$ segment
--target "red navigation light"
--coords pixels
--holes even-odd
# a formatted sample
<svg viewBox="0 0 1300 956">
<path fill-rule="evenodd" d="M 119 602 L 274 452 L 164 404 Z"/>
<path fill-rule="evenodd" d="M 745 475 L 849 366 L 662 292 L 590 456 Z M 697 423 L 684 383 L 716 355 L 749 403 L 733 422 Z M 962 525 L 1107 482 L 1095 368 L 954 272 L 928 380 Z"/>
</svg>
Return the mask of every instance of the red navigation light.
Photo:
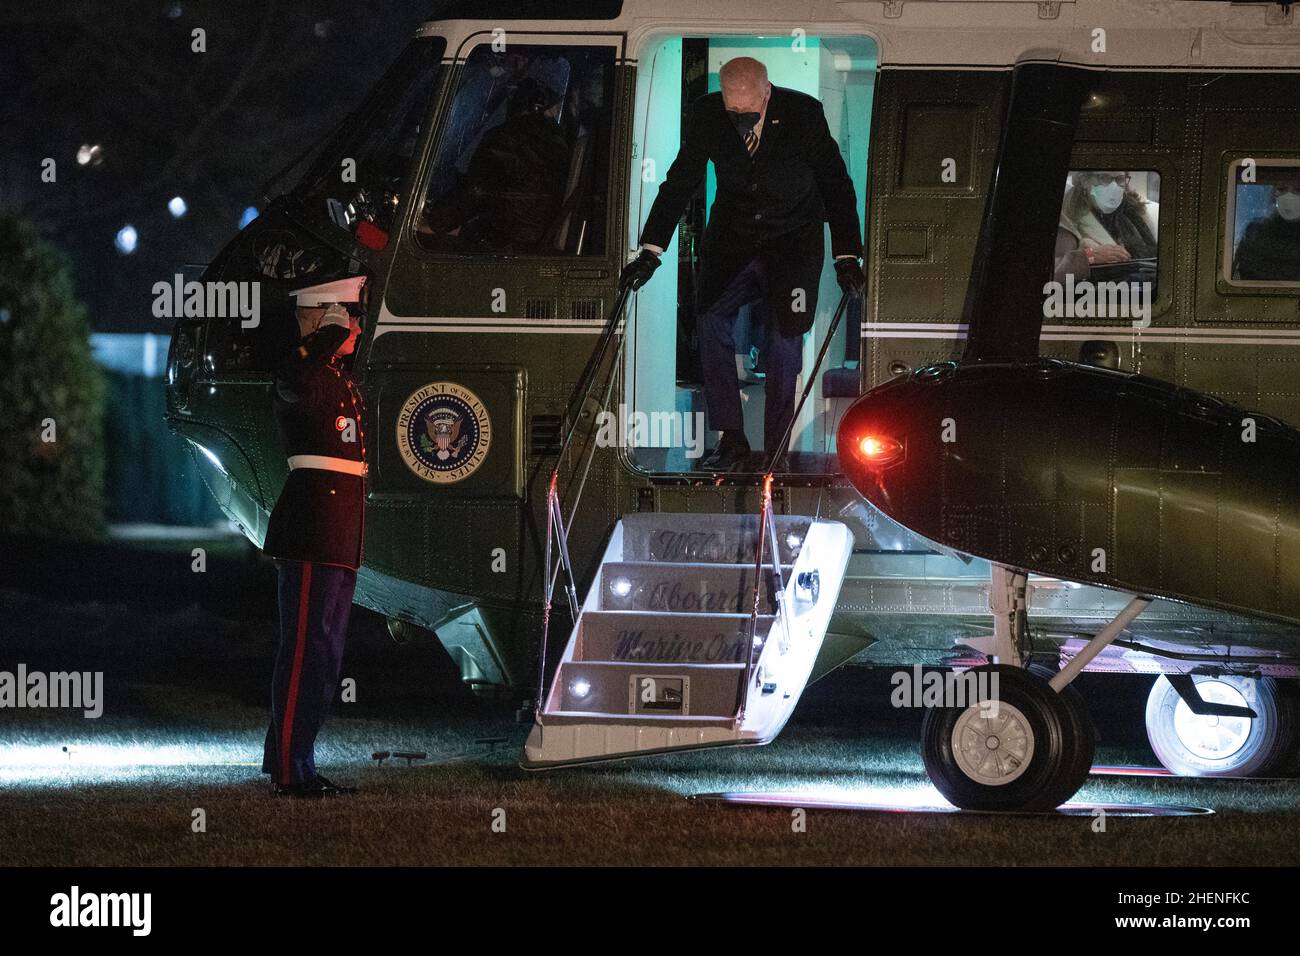
<svg viewBox="0 0 1300 956">
<path fill-rule="evenodd" d="M 903 451 L 902 443 L 895 439 L 877 434 L 867 434 L 858 439 L 855 449 L 859 457 L 870 467 L 882 467 L 896 462 L 902 457 Z"/>
</svg>

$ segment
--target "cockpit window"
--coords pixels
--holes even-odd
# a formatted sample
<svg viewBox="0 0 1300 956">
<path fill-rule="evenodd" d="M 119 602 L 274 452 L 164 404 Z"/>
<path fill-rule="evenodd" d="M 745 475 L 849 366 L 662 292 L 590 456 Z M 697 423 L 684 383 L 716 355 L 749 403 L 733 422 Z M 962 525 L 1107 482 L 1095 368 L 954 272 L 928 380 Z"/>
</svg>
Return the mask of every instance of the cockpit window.
<svg viewBox="0 0 1300 956">
<path fill-rule="evenodd" d="M 466 256 L 561 255 L 600 255 L 605 252 L 610 150 L 610 106 L 613 94 L 614 48 L 605 46 L 510 45 L 499 52 L 488 42 L 470 52 L 440 140 L 416 230 L 421 246 L 437 252 Z"/>
<path fill-rule="evenodd" d="M 1300 283 L 1300 160 L 1239 160 L 1230 164 L 1229 175 L 1227 223 L 1229 227 L 1224 259 L 1224 273 L 1234 285 L 1262 287 L 1275 286 L 1294 286 Z"/>
<path fill-rule="evenodd" d="M 295 192 L 309 203 L 321 203 L 334 224 L 354 235 L 362 245 L 379 250 L 386 245 L 401 198 L 401 187 L 412 162 L 421 129 L 429 112 L 445 45 L 443 37 L 417 39 L 407 48 L 363 106 L 349 118 L 310 169 Z"/>
<path fill-rule="evenodd" d="M 1160 175 L 1154 171 L 1107 169 L 1072 170 L 1068 176 L 1058 225 L 1055 253 L 1055 271 L 1047 295 L 1046 318 L 1056 318 L 1148 320 L 1158 282 L 1158 262 Z"/>
</svg>

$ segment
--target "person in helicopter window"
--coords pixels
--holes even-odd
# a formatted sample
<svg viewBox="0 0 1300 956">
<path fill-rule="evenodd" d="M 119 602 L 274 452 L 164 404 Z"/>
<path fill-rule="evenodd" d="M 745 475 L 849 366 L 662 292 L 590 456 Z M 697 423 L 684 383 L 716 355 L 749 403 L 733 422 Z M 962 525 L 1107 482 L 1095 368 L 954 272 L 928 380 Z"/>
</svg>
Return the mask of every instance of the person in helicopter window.
<svg viewBox="0 0 1300 956">
<path fill-rule="evenodd" d="M 1064 284 L 1067 278 L 1072 277 L 1075 283 L 1086 281 L 1090 274 L 1091 265 L 1082 245 L 1082 238 L 1071 224 L 1062 219 L 1059 223 L 1054 254 L 1054 270 L 1053 281 Z"/>
<path fill-rule="evenodd" d="M 1260 281 L 1300 281 L 1300 170 L 1288 170 L 1278 175 L 1271 185 L 1273 210 L 1270 214 L 1252 221 L 1248 224 L 1237 247 L 1233 271 L 1233 278 Z"/>
<path fill-rule="evenodd" d="M 1086 256 L 1095 280 L 1106 281 L 1150 280 L 1154 276 L 1157 253 L 1158 204 L 1147 200 L 1131 186 L 1131 175 L 1128 171 L 1104 170 L 1100 171 L 1075 171 L 1071 173 L 1072 185 L 1066 190 L 1061 217 L 1061 227 L 1079 238 L 1079 249 Z"/>
<path fill-rule="evenodd" d="M 558 121 L 563 101 L 562 96 L 535 78 L 523 77 L 509 94 L 505 121 L 482 135 L 459 186 L 444 200 L 429 208 L 421 232 L 431 237 L 433 245 L 455 251 L 521 254 L 540 251 L 564 198 L 571 148 Z"/>
</svg>

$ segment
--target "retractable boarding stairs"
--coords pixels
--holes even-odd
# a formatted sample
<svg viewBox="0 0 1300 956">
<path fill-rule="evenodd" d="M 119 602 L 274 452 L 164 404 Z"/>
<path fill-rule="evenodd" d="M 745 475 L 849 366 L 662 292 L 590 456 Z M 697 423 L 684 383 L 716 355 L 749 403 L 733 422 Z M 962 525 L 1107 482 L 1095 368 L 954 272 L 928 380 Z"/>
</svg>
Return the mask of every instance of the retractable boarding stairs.
<svg viewBox="0 0 1300 956">
<path fill-rule="evenodd" d="M 852 534 L 844 524 L 807 517 L 778 516 L 765 525 L 761 515 L 639 513 L 625 516 L 616 526 L 526 744 L 523 765 L 532 769 L 709 746 L 765 744 L 780 732 L 801 695 L 823 641 L 853 546 Z M 764 561 L 757 560 L 760 529 L 766 529 Z"/>
</svg>

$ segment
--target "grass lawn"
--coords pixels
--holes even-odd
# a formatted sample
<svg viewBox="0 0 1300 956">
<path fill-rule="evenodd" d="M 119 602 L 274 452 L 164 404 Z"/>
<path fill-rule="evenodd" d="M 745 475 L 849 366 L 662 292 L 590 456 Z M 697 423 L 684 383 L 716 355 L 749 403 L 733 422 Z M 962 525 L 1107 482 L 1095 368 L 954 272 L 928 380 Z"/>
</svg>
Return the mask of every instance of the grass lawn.
<svg viewBox="0 0 1300 956">
<path fill-rule="evenodd" d="M 214 612 L 215 578 L 196 600 L 155 598 L 117 572 L 112 584 L 0 589 L 0 668 L 104 670 L 106 713 L 95 721 L 64 711 L 0 710 L 0 865 L 565 864 L 899 864 L 1200 865 L 1300 864 L 1300 780 L 1223 781 L 1093 776 L 1075 802 L 1198 805 L 1217 811 L 1209 817 L 1110 818 L 1102 834 L 1088 817 L 808 811 L 806 832 L 794 832 L 789 809 L 732 807 L 688 800 L 691 794 L 719 791 L 853 790 L 883 801 L 940 803 L 923 773 L 916 741 L 920 713 L 889 708 L 887 674 L 843 668 L 809 690 L 786 731 L 770 747 L 674 755 L 532 775 L 515 766 L 526 730 L 508 712 L 481 704 L 461 687 L 444 652 L 436 646 L 392 644 L 378 618 L 357 608 L 344 672 L 357 681 L 358 702 L 339 706 L 317 750 L 323 772 L 364 788 L 356 797 L 319 802 L 272 799 L 258 770 L 273 647 L 271 580 L 261 566 L 240 559 L 209 573 L 234 575 L 239 602 Z M 1101 728 L 1101 763 L 1151 763 L 1140 725 L 1147 680 L 1086 675 L 1080 685 Z M 426 762 L 373 764 L 373 750 L 426 750 Z M 206 812 L 206 833 L 190 829 L 196 807 Z M 492 828 L 496 810 L 504 810 L 504 833 Z"/>
</svg>

